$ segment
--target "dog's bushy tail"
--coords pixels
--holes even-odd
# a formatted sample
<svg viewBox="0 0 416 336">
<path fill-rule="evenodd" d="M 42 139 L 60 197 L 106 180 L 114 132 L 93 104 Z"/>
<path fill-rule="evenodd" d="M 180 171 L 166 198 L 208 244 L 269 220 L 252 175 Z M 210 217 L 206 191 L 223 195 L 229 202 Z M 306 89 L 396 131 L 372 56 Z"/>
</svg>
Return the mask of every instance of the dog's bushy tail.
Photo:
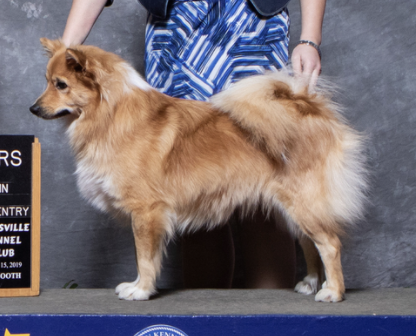
<svg viewBox="0 0 416 336">
<path fill-rule="evenodd" d="M 301 178 L 302 172 L 316 171 L 316 179 L 320 173 L 324 178 L 322 188 L 326 189 L 325 207 L 332 215 L 333 220 L 338 223 L 352 223 L 362 216 L 366 197 L 367 179 L 366 161 L 362 136 L 349 127 L 341 115 L 339 106 L 331 101 L 329 90 L 322 86 L 316 86 L 316 92 L 311 92 L 303 79 L 295 78 L 284 71 L 278 73 L 249 77 L 235 84 L 230 88 L 214 96 L 211 101 L 214 106 L 230 116 L 233 121 L 247 133 L 252 143 L 266 152 L 273 160 L 281 162 Z"/>
<path fill-rule="evenodd" d="M 285 152 L 287 145 L 293 138 L 297 131 L 298 110 L 290 109 L 294 102 L 302 109 L 303 100 L 299 100 L 295 97 L 297 93 L 304 93 L 307 89 L 299 82 L 285 72 L 265 75 L 253 76 L 242 80 L 233 85 L 228 89 L 212 97 L 211 101 L 213 105 L 229 115 L 240 127 L 248 132 L 252 141 L 266 149 L 269 154 L 273 157 L 281 157 Z"/>
</svg>

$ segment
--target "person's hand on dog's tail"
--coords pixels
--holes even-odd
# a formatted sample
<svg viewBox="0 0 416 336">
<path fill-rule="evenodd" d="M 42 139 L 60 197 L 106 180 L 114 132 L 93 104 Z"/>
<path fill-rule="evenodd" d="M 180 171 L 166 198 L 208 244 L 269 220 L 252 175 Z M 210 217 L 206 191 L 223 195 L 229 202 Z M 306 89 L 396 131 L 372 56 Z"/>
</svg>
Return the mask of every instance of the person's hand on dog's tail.
<svg viewBox="0 0 416 336">
<path fill-rule="evenodd" d="M 317 50 L 313 47 L 307 44 L 300 44 L 293 50 L 292 57 L 292 65 L 295 75 L 304 78 L 309 87 L 310 90 L 312 90 L 316 84 L 321 71 L 321 62 L 319 54 Z"/>
<path fill-rule="evenodd" d="M 302 24 L 301 38 L 297 45 L 292 52 L 291 61 L 293 70 L 296 76 L 304 77 L 307 82 L 310 90 L 314 90 L 313 89 L 321 72 L 321 55 L 319 46 L 321 42 L 322 34 L 322 26 L 325 8 L 326 0 L 301 0 Z"/>
</svg>

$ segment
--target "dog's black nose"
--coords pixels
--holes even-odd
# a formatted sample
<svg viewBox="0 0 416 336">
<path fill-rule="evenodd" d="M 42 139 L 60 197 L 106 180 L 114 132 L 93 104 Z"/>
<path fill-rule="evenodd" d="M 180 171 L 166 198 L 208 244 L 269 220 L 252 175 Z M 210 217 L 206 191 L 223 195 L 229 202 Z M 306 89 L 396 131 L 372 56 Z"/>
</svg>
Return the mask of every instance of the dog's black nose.
<svg viewBox="0 0 416 336">
<path fill-rule="evenodd" d="M 40 106 L 37 104 L 32 105 L 30 108 L 29 108 L 32 113 L 36 115 L 39 115 L 40 111 Z"/>
</svg>

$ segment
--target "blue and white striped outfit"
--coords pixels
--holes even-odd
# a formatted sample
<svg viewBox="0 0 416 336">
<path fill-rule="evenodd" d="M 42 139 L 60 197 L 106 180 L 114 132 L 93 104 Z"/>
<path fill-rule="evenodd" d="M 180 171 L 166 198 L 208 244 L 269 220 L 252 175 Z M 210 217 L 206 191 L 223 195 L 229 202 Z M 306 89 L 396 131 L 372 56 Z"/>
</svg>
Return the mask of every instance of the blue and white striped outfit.
<svg viewBox="0 0 416 336">
<path fill-rule="evenodd" d="M 289 31 L 288 33 L 289 19 L 286 9 L 272 17 L 261 17 L 247 0 L 216 0 L 184 1 L 176 0 L 172 3 L 167 19 L 162 19 L 149 15 L 146 33 L 146 78 L 150 85 L 171 96 L 185 99 L 208 100 L 210 96 L 226 88 L 232 83 L 243 77 L 269 70 L 275 71 L 281 68 L 287 63 L 288 55 Z"/>
</svg>

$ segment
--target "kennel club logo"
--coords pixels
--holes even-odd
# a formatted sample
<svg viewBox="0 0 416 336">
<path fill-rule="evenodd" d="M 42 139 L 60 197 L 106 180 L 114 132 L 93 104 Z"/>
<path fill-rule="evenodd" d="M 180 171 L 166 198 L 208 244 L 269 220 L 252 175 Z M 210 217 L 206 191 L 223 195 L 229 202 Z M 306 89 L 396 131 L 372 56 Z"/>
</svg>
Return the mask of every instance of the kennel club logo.
<svg viewBox="0 0 416 336">
<path fill-rule="evenodd" d="M 155 325 L 146 328 L 140 331 L 133 336 L 188 336 L 184 332 L 174 327 L 167 325 Z"/>
</svg>

